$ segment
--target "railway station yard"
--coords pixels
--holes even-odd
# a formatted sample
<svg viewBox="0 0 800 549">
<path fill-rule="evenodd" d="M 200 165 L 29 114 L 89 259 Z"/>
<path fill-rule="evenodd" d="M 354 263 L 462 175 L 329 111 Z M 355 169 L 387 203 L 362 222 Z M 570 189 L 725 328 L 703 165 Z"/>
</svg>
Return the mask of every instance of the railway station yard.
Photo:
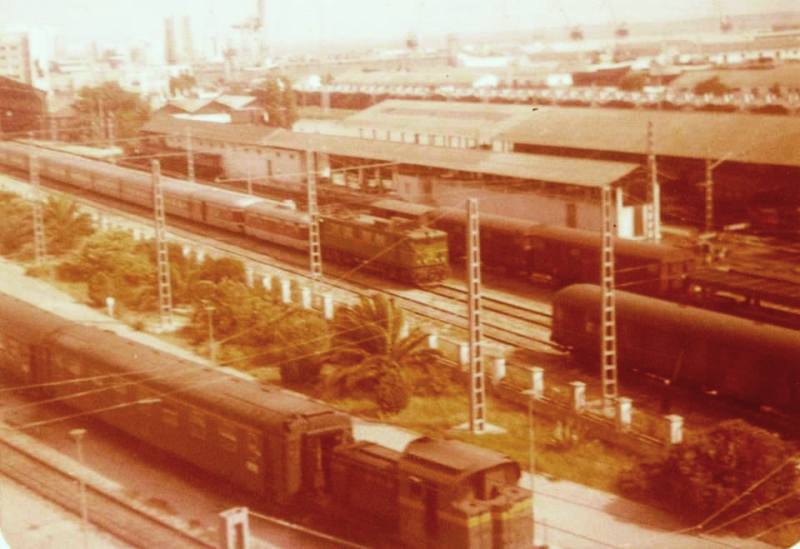
<svg viewBox="0 0 800 549">
<path fill-rule="evenodd" d="M 619 492 L 618 478 L 626 470 L 664 453 L 663 448 L 644 445 L 640 451 L 630 451 L 630 445 L 618 445 L 601 440 L 568 413 L 561 419 L 537 414 L 532 420 L 524 405 L 512 404 L 490 394 L 488 402 L 488 421 L 504 429 L 502 433 L 476 436 L 453 428 L 468 420 L 468 399 L 461 383 L 454 381 L 452 387 L 441 395 L 411 398 L 407 407 L 397 414 L 384 414 L 373 400 L 358 397 L 334 398 L 330 403 L 346 411 L 374 418 L 424 434 L 458 438 L 505 453 L 518 461 L 524 471 L 531 469 L 530 459 L 532 447 L 535 457 L 535 470 L 552 478 L 570 480 L 611 492 Z M 599 385 L 590 372 L 576 367 L 565 356 L 517 353 L 521 363 L 546 367 L 546 395 L 557 400 L 568 398 L 568 383 L 577 380 L 586 381 L 589 404 L 600 394 Z M 666 400 L 663 383 L 651 379 L 622 377 L 622 394 L 634 398 L 634 425 L 654 432 L 662 427 Z M 725 403 L 710 403 L 696 395 L 676 390 L 669 397 L 670 412 L 683 415 L 685 419 L 686 442 L 733 414 L 733 409 Z M 47 268 L 32 267 L 30 262 L 26 263 L 29 273 L 39 276 L 68 293 L 79 303 L 91 302 L 88 283 L 79 281 L 58 281 L 52 274 L 59 259 L 49 259 Z M 147 311 L 134 311 L 121 308 L 117 313 L 118 319 L 140 329 L 157 324 L 157 315 Z M 255 368 L 242 360 L 237 366 L 248 371 L 261 381 L 281 383 L 278 368 Z M 206 354 L 205 341 L 192 343 L 177 333 L 166 333 L 159 336 L 173 343 Z M 507 381 L 518 389 L 529 388 L 530 373 L 513 368 L 508 371 Z M 769 540 L 782 546 L 798 534 L 796 530 L 782 529 Z M 302 391 L 314 397 L 330 397 L 319 387 L 293 385 L 289 388 Z M 20 271 L 3 262 L 6 277 Z M 229 346 L 227 357 L 244 355 Z M 190 323 L 190 316 L 179 317 L 179 322 Z"/>
</svg>

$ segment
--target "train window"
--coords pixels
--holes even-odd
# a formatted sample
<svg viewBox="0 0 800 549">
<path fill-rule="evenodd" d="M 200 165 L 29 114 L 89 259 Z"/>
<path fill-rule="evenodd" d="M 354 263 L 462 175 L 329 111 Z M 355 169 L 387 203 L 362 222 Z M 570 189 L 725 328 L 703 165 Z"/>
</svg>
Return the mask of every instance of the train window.
<svg viewBox="0 0 800 549">
<path fill-rule="evenodd" d="M 167 425 L 173 427 L 179 427 L 179 415 L 177 409 L 167 405 L 162 406 L 162 421 Z"/>
<path fill-rule="evenodd" d="M 189 432 L 190 436 L 200 439 L 205 439 L 206 435 L 206 418 L 200 411 L 192 411 L 189 416 Z"/>
<path fill-rule="evenodd" d="M 218 428 L 219 439 L 221 448 L 226 451 L 233 452 L 237 451 L 237 439 L 235 431 L 233 427 L 220 424 Z"/>
<path fill-rule="evenodd" d="M 251 432 L 247 432 L 246 439 L 246 446 L 248 454 L 252 456 L 259 457 L 262 455 L 260 441 L 258 434 Z"/>
</svg>

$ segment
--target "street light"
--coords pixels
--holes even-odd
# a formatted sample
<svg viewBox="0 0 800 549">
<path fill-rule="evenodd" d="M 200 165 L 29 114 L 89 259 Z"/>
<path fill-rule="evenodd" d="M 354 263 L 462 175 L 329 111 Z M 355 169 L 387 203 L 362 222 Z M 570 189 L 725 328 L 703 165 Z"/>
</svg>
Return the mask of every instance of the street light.
<svg viewBox="0 0 800 549">
<path fill-rule="evenodd" d="M 214 305 L 210 302 L 205 300 L 203 302 L 203 307 L 207 314 L 209 355 L 210 359 L 212 363 L 216 362 L 216 357 L 214 340 L 213 327 L 213 313 L 215 309 Z"/>
<path fill-rule="evenodd" d="M 84 548 L 88 549 L 89 545 L 88 538 L 88 512 L 85 481 L 82 472 L 78 476 L 80 491 L 80 498 L 82 525 Z M 76 442 L 79 463 L 83 469 L 84 462 L 82 441 L 87 431 L 82 428 L 77 428 L 69 431 L 69 435 Z"/>
</svg>

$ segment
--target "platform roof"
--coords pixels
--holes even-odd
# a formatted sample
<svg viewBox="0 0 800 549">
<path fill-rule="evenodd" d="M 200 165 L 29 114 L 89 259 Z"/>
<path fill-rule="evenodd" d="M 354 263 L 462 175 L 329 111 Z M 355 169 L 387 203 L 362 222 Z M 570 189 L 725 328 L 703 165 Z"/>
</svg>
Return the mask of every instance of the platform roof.
<svg viewBox="0 0 800 549">
<path fill-rule="evenodd" d="M 457 135 L 485 139 L 524 122 L 532 111 L 530 106 L 463 102 L 399 100 L 387 100 L 339 121 L 341 125 L 349 127 L 379 128 L 400 132 L 445 135 Z"/>
<path fill-rule="evenodd" d="M 672 89 L 691 90 L 699 83 L 714 77 L 718 78 L 723 85 L 736 90 L 744 90 L 758 88 L 770 88 L 776 84 L 791 88 L 800 88 L 800 64 L 788 63 L 772 68 L 744 69 L 714 69 L 694 71 L 687 71 L 670 83 L 668 87 Z"/>
<path fill-rule="evenodd" d="M 214 140 L 234 144 L 273 147 L 299 151 L 310 150 L 334 155 L 480 174 L 589 187 L 595 187 L 615 183 L 640 168 L 637 164 L 621 162 L 580 159 L 546 155 L 502 153 L 485 150 L 428 146 L 369 139 L 294 132 L 270 127 L 239 124 L 219 124 L 160 117 L 149 121 L 142 130 L 147 132 L 182 135 L 191 126 L 194 138 Z"/>
<path fill-rule="evenodd" d="M 708 158 L 716 159 L 727 158 L 731 161 L 772 165 L 800 166 L 800 117 L 793 116 L 728 113 L 660 111 L 647 110 L 566 107 L 543 107 L 532 113 L 526 121 L 499 135 L 498 138 L 522 144 L 559 148 L 639 154 L 646 154 L 646 133 L 648 121 L 653 121 L 655 150 L 658 155 L 699 159 Z"/>
</svg>

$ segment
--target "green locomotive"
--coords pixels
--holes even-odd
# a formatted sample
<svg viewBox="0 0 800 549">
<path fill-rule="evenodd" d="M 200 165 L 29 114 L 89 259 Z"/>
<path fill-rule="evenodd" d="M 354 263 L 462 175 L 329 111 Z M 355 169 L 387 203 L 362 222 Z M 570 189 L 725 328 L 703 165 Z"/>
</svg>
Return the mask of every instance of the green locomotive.
<svg viewBox="0 0 800 549">
<path fill-rule="evenodd" d="M 383 274 L 387 277 L 423 287 L 441 283 L 449 273 L 447 234 L 443 231 L 418 225 L 414 222 L 396 218 L 388 219 L 360 213 L 346 214 L 338 213 L 334 215 L 324 215 L 319 228 L 324 258 L 339 263 L 362 266 L 366 269 Z"/>
</svg>

